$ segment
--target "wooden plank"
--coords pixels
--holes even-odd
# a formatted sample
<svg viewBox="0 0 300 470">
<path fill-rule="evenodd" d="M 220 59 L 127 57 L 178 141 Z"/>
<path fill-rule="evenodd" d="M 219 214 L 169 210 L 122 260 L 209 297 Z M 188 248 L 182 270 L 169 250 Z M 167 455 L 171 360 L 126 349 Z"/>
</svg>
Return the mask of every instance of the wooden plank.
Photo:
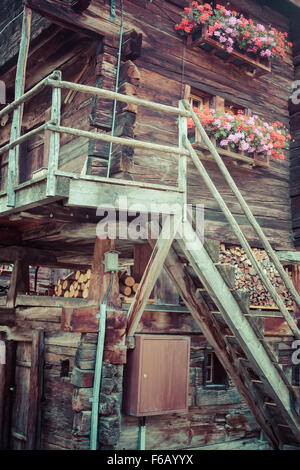
<svg viewBox="0 0 300 470">
<path fill-rule="evenodd" d="M 47 185 L 46 196 L 55 196 L 56 192 L 56 181 L 55 172 L 58 168 L 59 155 L 60 149 L 60 134 L 54 131 L 56 127 L 60 126 L 61 116 L 61 89 L 53 87 L 52 92 L 51 119 L 52 126 L 52 130 L 50 133 L 49 146 L 48 169 Z M 61 72 L 58 72 L 57 79 L 58 81 L 61 80 Z"/>
<path fill-rule="evenodd" d="M 115 99 L 118 101 L 142 106 L 158 111 L 168 114 L 186 117 L 190 117 L 190 113 L 188 111 L 184 110 L 171 106 L 146 100 L 129 95 L 124 95 L 120 93 L 81 84 L 77 84 L 70 82 L 64 81 L 60 81 L 56 83 L 53 79 L 48 79 L 48 85 L 56 87 L 65 88 L 80 92 L 98 96 L 109 99 Z"/>
<path fill-rule="evenodd" d="M 19 98 L 23 95 L 25 89 L 26 71 L 27 60 L 30 41 L 32 10 L 24 5 L 22 32 L 17 68 L 15 87 L 15 100 Z M 8 188 L 7 205 L 13 207 L 15 203 L 14 187 L 17 181 L 18 183 L 18 167 L 19 147 L 17 146 L 10 150 L 9 155 L 8 184 Z M 14 112 L 12 125 L 11 127 L 10 142 L 14 141 L 20 137 L 21 131 L 23 111 L 24 106 L 22 103 Z"/>
<path fill-rule="evenodd" d="M 27 248 L 20 246 L 9 246 L 4 248 L 0 248 L 0 258 L 2 262 L 9 263 L 13 263 L 16 259 L 24 261 L 22 262 L 27 262 L 32 265 L 36 265 L 45 264 L 45 262 L 55 262 L 56 258 L 52 252 L 48 252 L 43 250 L 41 250 L 34 248 Z"/>
<path fill-rule="evenodd" d="M 187 205 L 187 159 L 186 155 L 180 155 L 178 165 L 178 188 L 183 191 L 184 196 L 183 199 L 183 203 Z M 179 115 L 178 132 L 178 145 L 180 148 L 184 148 L 184 139 L 187 138 L 187 118 L 180 116 Z M 179 101 L 179 109 L 185 109 L 183 103 Z"/>
<path fill-rule="evenodd" d="M 177 216 L 169 216 L 162 227 L 161 232 L 153 250 L 150 258 L 141 280 L 133 302 L 132 303 L 128 312 L 128 330 L 127 332 L 128 336 L 133 336 L 135 333 L 151 293 L 153 288 L 162 268 L 177 231 L 179 223 L 181 219 Z"/>
<path fill-rule="evenodd" d="M 6 341 L 6 361 L 4 383 L 4 392 L 5 400 L 3 414 L 2 431 L 1 435 L 2 439 L 0 442 L 0 448 L 3 450 L 8 450 L 10 447 L 10 437 L 12 416 L 13 394 L 13 388 L 15 385 L 15 375 L 16 353 L 16 348 L 17 344 L 13 341 Z"/>
<path fill-rule="evenodd" d="M 55 126 L 51 124 L 46 124 L 46 129 L 55 132 L 66 134 L 74 135 L 80 137 L 85 137 L 89 139 L 97 140 L 105 142 L 110 142 L 122 145 L 139 148 L 154 150 L 158 152 L 175 154 L 176 155 L 188 155 L 187 150 L 172 146 L 157 144 L 149 142 L 122 137 L 118 137 L 105 133 L 99 133 L 83 130 L 62 126 Z"/>
<path fill-rule="evenodd" d="M 162 191 L 151 189 L 145 189 L 138 187 L 134 189 L 130 186 L 111 184 L 108 178 L 106 183 L 100 184 L 96 181 L 76 180 L 72 179 L 70 182 L 70 188 L 68 200 L 66 203 L 67 206 L 73 206 L 98 208 L 114 208 L 118 210 L 134 210 L 135 207 L 143 208 L 142 212 L 165 213 L 170 213 L 170 208 L 182 207 L 182 193 Z"/>
<path fill-rule="evenodd" d="M 32 336 L 31 356 L 30 377 L 30 389 L 28 403 L 27 439 L 26 445 L 26 449 L 37 450 L 40 448 L 41 432 L 41 404 L 43 389 L 44 350 L 44 332 L 43 328 L 33 329 Z"/>
<path fill-rule="evenodd" d="M 300 264 L 300 252 L 298 251 L 277 251 L 276 254 L 279 260 L 282 264 L 291 265 L 295 264 L 298 265 Z"/>
<path fill-rule="evenodd" d="M 7 296 L 6 304 L 7 308 L 14 308 L 16 300 L 17 293 L 24 293 L 29 290 L 29 265 L 18 259 L 15 261 L 13 270 L 10 282 L 10 284 Z"/>
</svg>

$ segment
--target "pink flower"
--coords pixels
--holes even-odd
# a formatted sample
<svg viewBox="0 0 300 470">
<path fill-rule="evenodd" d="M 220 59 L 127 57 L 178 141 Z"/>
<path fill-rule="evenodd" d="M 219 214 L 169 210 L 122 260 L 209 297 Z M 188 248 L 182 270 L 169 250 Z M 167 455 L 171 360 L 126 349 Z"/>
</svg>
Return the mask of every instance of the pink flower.
<svg viewBox="0 0 300 470">
<path fill-rule="evenodd" d="M 237 22 L 237 18 L 236 17 L 233 17 L 229 18 L 228 22 L 230 26 L 234 26 Z"/>
<path fill-rule="evenodd" d="M 220 42 L 223 43 L 227 41 L 225 40 L 227 40 L 225 36 L 220 36 Z"/>
<path fill-rule="evenodd" d="M 233 51 L 233 47 L 230 46 L 226 48 L 226 50 L 228 53 L 232 53 Z"/>
<path fill-rule="evenodd" d="M 248 150 L 250 146 L 249 145 L 247 142 L 243 141 L 242 141 L 239 148 L 240 148 L 240 150 L 244 151 Z"/>
<path fill-rule="evenodd" d="M 221 33 L 219 31 L 215 31 L 214 34 L 215 36 L 219 37 Z"/>
<path fill-rule="evenodd" d="M 263 31 L 261 32 L 265 31 L 265 27 L 261 24 L 257 24 L 256 28 L 257 28 L 258 31 Z"/>
<path fill-rule="evenodd" d="M 220 142 L 220 146 L 224 147 L 228 145 L 228 140 L 224 139 L 223 138 Z"/>
</svg>

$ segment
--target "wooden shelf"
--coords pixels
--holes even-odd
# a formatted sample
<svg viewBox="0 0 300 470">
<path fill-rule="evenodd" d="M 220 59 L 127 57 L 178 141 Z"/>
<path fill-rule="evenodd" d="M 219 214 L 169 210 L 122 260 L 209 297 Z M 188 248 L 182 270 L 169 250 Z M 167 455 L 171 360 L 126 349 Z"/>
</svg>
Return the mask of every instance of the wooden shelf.
<svg viewBox="0 0 300 470">
<path fill-rule="evenodd" d="M 192 48 L 199 48 L 206 51 L 211 54 L 216 56 L 226 62 L 231 64 L 235 68 L 252 77 L 256 77 L 256 78 L 271 72 L 271 63 L 270 59 L 248 54 L 244 54 L 235 50 L 231 53 L 228 53 L 224 45 L 208 36 L 208 29 L 205 24 L 198 32 L 188 36 L 187 45 Z"/>
<path fill-rule="evenodd" d="M 253 154 L 253 156 L 249 156 L 244 152 L 236 152 L 220 147 L 216 146 L 218 153 L 222 156 L 229 157 L 236 160 L 240 161 L 253 167 L 257 167 L 270 168 L 270 157 L 263 155 Z M 208 149 L 206 145 L 198 141 L 192 144 L 196 151 L 198 150 L 205 154 L 207 160 L 213 160 L 213 158 L 210 154 Z"/>
</svg>

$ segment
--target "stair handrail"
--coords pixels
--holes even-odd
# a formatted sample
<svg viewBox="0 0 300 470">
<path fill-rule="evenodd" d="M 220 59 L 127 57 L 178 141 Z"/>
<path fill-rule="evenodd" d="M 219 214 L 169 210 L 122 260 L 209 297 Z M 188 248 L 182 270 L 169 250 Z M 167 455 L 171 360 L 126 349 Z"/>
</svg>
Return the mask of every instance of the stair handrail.
<svg viewBox="0 0 300 470">
<path fill-rule="evenodd" d="M 190 151 L 190 155 L 195 165 L 202 177 L 206 185 L 217 202 L 246 253 L 253 266 L 256 270 L 264 285 L 267 290 L 272 297 L 282 314 L 296 339 L 300 339 L 300 332 L 294 319 L 286 307 L 283 301 L 272 284 L 259 262 L 255 257 L 249 244 L 245 236 L 224 200 L 214 184 L 187 137 L 184 137 L 183 141 L 186 148 Z M 214 158 L 219 168 L 230 188 L 236 197 L 247 219 L 257 234 L 262 244 L 268 255 L 273 262 L 277 270 L 297 305 L 300 307 L 300 297 L 288 275 L 286 273 L 274 251 L 238 188 L 214 145 L 205 131 L 198 117 L 187 100 L 182 100 L 182 103 L 187 111 L 189 111 L 197 129 L 208 149 Z"/>
</svg>

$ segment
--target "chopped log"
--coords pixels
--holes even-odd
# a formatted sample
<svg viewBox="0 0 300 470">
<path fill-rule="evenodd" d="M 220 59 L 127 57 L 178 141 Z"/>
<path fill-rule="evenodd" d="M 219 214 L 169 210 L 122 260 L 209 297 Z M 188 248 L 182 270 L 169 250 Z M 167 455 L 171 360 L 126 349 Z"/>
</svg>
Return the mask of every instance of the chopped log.
<svg viewBox="0 0 300 470">
<path fill-rule="evenodd" d="M 135 283 L 132 287 L 133 292 L 136 293 L 139 286 L 139 283 Z"/>
<path fill-rule="evenodd" d="M 124 285 L 120 284 L 120 292 L 124 294 L 125 296 L 129 297 L 131 295 L 132 291 L 131 287 Z"/>
<path fill-rule="evenodd" d="M 121 282 L 125 285 L 129 287 L 131 287 L 135 284 L 135 280 L 134 277 L 130 276 L 126 274 L 124 274 L 120 279 Z"/>
</svg>

